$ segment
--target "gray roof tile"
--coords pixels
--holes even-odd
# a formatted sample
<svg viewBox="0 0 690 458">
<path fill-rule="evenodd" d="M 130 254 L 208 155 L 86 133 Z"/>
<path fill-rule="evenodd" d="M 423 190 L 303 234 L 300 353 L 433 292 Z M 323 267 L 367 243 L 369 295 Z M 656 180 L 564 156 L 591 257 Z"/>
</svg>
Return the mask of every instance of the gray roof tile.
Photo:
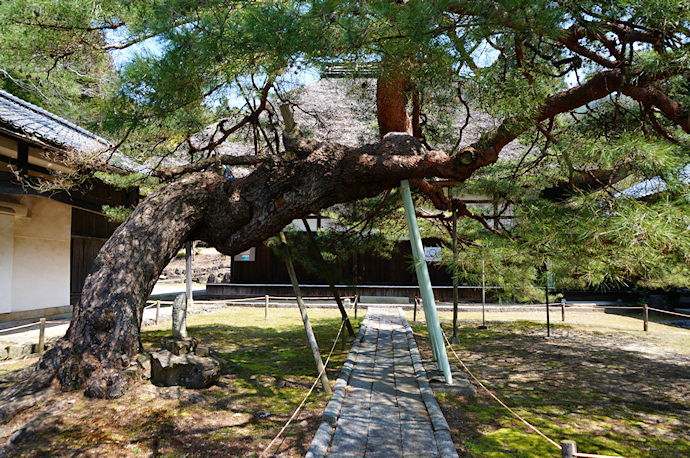
<svg viewBox="0 0 690 458">
<path fill-rule="evenodd" d="M 45 143 L 58 147 L 72 149 L 82 152 L 98 152 L 108 148 L 112 145 L 106 140 L 50 112 L 23 100 L 5 91 L 0 90 L 0 122 L 12 129 Z"/>
</svg>

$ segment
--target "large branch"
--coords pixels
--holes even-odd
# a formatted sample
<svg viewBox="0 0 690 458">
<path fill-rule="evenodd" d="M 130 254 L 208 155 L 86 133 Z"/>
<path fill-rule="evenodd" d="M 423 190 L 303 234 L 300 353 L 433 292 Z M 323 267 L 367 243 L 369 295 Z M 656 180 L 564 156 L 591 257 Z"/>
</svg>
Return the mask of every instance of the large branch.
<svg viewBox="0 0 690 458">
<path fill-rule="evenodd" d="M 180 166 L 168 168 L 160 168 L 153 171 L 151 175 L 165 180 L 169 180 L 184 174 L 188 174 L 205 170 L 217 165 L 237 166 L 242 165 L 257 165 L 267 159 L 268 155 L 249 155 L 235 156 L 223 155 L 208 158 L 204 160 Z"/>
<path fill-rule="evenodd" d="M 550 96 L 530 115 L 521 115 L 508 118 L 492 133 L 483 137 L 477 142 L 466 149 L 472 151 L 481 165 L 485 165 L 495 162 L 501 149 L 510 142 L 537 123 L 583 106 L 618 91 L 624 78 L 624 73 L 622 69 L 613 69 L 604 71 L 594 75 L 585 83 Z"/>
<path fill-rule="evenodd" d="M 670 98 L 667 94 L 660 89 L 652 85 L 636 86 L 626 84 L 622 86 L 622 92 L 627 95 L 647 106 L 656 106 L 665 117 L 683 129 L 686 133 L 690 133 L 690 112 L 684 106 Z"/>
</svg>

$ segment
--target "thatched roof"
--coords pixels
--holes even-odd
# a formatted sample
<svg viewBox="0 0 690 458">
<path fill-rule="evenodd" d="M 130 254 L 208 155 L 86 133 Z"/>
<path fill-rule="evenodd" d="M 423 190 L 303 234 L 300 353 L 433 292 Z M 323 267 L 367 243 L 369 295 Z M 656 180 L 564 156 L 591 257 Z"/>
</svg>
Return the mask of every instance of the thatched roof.
<svg viewBox="0 0 690 458">
<path fill-rule="evenodd" d="M 354 147 L 379 140 L 376 120 L 375 79 L 324 78 L 289 92 L 287 96 L 295 106 L 294 112 L 295 120 L 300 126 L 303 133 L 322 141 L 331 141 Z M 463 131 L 461 146 L 468 145 L 480 138 L 483 133 L 493 130 L 499 125 L 498 120 L 478 111 L 471 111 L 468 124 Z M 216 152 L 223 155 L 247 155 L 254 154 L 253 142 L 235 137 L 216 148 Z M 191 140 L 195 147 L 201 147 L 219 136 L 218 123 L 214 123 L 195 135 Z M 521 146 L 511 142 L 501 153 L 501 157 L 513 157 L 522 150 Z M 465 112 L 463 107 L 459 107 L 457 117 L 453 122 L 454 131 L 459 132 L 465 123 Z M 178 150 L 178 157 L 185 157 L 186 146 L 182 145 Z M 443 149 L 449 149 L 450 145 L 431 145 Z M 239 120 L 225 120 L 230 126 Z M 281 102 L 275 102 L 274 108 Z"/>
</svg>

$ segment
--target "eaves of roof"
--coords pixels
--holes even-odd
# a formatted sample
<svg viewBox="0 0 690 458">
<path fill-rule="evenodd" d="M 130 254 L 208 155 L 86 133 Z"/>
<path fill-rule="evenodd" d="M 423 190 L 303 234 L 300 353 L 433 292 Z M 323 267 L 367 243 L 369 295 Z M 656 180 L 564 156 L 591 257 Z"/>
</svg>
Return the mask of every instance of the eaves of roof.
<svg viewBox="0 0 690 458">
<path fill-rule="evenodd" d="M 95 154 L 107 151 L 113 146 L 110 142 L 95 134 L 50 112 L 0 89 L 0 130 L 24 139 L 41 147 L 53 148 L 59 150 L 71 150 L 81 153 Z M 149 170 L 118 153 L 111 155 L 108 162 L 110 166 L 131 172 L 145 173 Z"/>
</svg>

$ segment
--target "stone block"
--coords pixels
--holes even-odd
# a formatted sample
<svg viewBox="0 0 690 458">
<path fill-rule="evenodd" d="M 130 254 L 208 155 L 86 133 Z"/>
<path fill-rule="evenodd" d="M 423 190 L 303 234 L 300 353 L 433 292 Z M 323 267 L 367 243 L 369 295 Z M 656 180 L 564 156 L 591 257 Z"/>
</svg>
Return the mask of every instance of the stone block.
<svg viewBox="0 0 690 458">
<path fill-rule="evenodd" d="M 142 378 L 147 379 L 151 379 L 151 358 L 147 355 L 139 354 L 136 358 L 137 363 L 139 367 Z"/>
<path fill-rule="evenodd" d="M 189 354 L 175 355 L 171 352 L 167 350 L 160 350 L 151 354 L 152 366 L 152 382 L 158 385 L 169 386 L 181 386 L 194 389 L 205 388 L 213 384 L 220 376 L 222 372 L 222 366 L 220 362 L 213 358 L 209 357 L 202 357 Z"/>
<path fill-rule="evenodd" d="M 175 299 L 172 308 L 172 333 L 174 338 L 179 339 L 183 339 L 187 338 L 186 319 L 188 302 L 186 293 L 181 293 Z"/>
<path fill-rule="evenodd" d="M 139 369 L 138 365 L 132 365 L 124 369 L 124 374 L 128 377 L 135 380 L 139 378 Z"/>
<path fill-rule="evenodd" d="M 10 345 L 8 348 L 8 359 L 18 359 L 23 358 L 31 354 L 32 350 L 32 344 L 17 344 L 15 345 Z"/>
<path fill-rule="evenodd" d="M 189 337 L 185 338 L 165 337 L 161 341 L 162 347 L 176 355 L 187 354 L 193 354 L 198 344 L 197 339 Z"/>
<path fill-rule="evenodd" d="M 208 346 L 199 346 L 197 345 L 194 353 L 195 353 L 196 356 L 201 356 L 206 357 L 210 355 L 211 348 Z"/>
</svg>

